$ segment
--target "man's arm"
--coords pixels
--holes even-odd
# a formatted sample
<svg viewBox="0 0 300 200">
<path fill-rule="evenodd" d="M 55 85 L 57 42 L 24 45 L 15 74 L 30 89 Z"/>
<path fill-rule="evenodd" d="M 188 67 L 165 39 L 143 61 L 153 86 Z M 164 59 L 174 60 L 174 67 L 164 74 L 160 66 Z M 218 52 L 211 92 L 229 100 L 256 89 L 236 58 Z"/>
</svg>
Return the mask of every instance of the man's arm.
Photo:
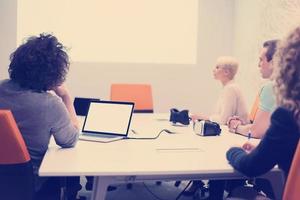
<svg viewBox="0 0 300 200">
<path fill-rule="evenodd" d="M 250 130 L 252 136 L 258 138 L 262 138 L 265 134 L 267 129 L 269 128 L 270 124 L 271 113 L 266 111 L 261 111 L 263 110 L 258 109 L 257 113 L 252 126 Z"/>
<path fill-rule="evenodd" d="M 68 91 L 64 85 L 62 85 L 54 89 L 54 91 L 56 94 L 56 95 L 60 97 L 65 105 L 69 113 L 70 118 L 73 124 L 78 131 L 79 129 L 79 124 L 74 107 L 72 101 L 72 99 Z"/>
<path fill-rule="evenodd" d="M 251 132 L 251 136 L 255 138 L 262 138 L 270 125 L 270 121 L 271 113 L 269 112 L 263 111 L 259 109 L 258 110 L 254 120 L 253 124 L 242 125 L 238 125 L 236 129 L 236 133 L 241 134 L 247 136 L 249 132 Z"/>
<path fill-rule="evenodd" d="M 51 109 L 49 111 L 49 117 L 48 115 L 49 123 L 51 128 L 50 131 L 53 135 L 55 140 L 58 145 L 64 148 L 73 147 L 76 143 L 78 139 L 79 133 L 79 125 L 72 102 L 72 100 L 67 89 L 63 85 L 58 87 L 54 89 L 55 94 L 63 100 L 61 102 L 58 98 L 54 98 L 50 105 Z"/>
</svg>

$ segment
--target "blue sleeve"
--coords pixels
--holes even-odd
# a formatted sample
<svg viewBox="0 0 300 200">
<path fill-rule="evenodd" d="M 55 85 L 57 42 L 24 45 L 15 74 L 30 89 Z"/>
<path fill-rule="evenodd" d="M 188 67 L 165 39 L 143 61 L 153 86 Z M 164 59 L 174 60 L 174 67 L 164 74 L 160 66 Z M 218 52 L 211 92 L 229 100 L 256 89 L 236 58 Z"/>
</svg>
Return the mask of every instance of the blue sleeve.
<svg viewBox="0 0 300 200">
<path fill-rule="evenodd" d="M 246 155 L 246 153 L 242 148 L 238 147 L 233 147 L 229 149 L 226 154 L 227 159 L 232 166 L 234 166 L 239 169 L 240 167 L 239 168 L 239 163 L 240 163 L 242 158 Z"/>
<path fill-rule="evenodd" d="M 260 99 L 259 108 L 260 110 L 272 113 L 275 110 L 276 106 L 275 95 L 273 89 L 273 83 L 271 82 L 264 85 L 262 89 L 259 97 Z"/>
</svg>

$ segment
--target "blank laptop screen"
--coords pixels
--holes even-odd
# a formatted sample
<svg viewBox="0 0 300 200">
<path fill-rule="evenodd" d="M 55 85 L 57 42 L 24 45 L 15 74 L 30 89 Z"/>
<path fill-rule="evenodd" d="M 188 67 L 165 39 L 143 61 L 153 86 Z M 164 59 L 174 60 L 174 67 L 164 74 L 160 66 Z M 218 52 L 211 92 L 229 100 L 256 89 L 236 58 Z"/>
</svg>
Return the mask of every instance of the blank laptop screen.
<svg viewBox="0 0 300 200">
<path fill-rule="evenodd" d="M 120 135 L 127 136 L 128 131 L 130 124 L 132 114 L 134 105 L 134 103 L 128 102 L 120 102 L 102 101 L 97 102 L 91 102 L 89 108 L 85 121 L 83 128 L 83 133 L 103 134 L 116 135 Z"/>
</svg>

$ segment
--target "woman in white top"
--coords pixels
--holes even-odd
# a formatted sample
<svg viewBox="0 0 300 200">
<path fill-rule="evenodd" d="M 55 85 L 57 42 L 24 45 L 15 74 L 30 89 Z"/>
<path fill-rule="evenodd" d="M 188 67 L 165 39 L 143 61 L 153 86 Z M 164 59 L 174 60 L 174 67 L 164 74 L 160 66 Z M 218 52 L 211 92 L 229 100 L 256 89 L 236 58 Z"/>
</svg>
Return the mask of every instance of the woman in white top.
<svg viewBox="0 0 300 200">
<path fill-rule="evenodd" d="M 247 120 L 248 114 L 244 98 L 240 89 L 236 83 L 234 83 L 234 78 L 238 70 L 238 63 L 236 59 L 232 57 L 226 56 L 222 56 L 217 59 L 216 65 L 213 71 L 213 75 L 215 79 L 220 81 L 223 86 L 223 90 L 222 90 L 218 99 L 213 113 L 209 116 L 203 115 L 204 114 L 190 115 L 193 120 L 201 119 L 204 120 L 210 120 L 218 123 L 224 125 L 226 124 L 229 117 L 234 116 L 239 116 L 243 119 Z M 202 181 L 193 181 L 193 183 L 189 189 L 185 191 L 184 195 L 189 196 L 193 195 L 202 184 Z"/>
<path fill-rule="evenodd" d="M 236 83 L 234 83 L 234 78 L 238 70 L 238 63 L 236 59 L 232 57 L 226 56 L 222 56 L 217 59 L 216 66 L 213 71 L 213 75 L 215 79 L 220 81 L 223 86 L 223 89 L 219 97 L 214 110 L 213 114 L 209 116 L 199 114 L 190 116 L 193 120 L 200 119 L 209 120 L 217 122 L 221 124 L 226 124 L 229 117 L 234 116 L 239 116 L 244 119 L 247 119 L 248 113 L 246 108 L 246 104 L 244 98 L 240 89 Z"/>
</svg>

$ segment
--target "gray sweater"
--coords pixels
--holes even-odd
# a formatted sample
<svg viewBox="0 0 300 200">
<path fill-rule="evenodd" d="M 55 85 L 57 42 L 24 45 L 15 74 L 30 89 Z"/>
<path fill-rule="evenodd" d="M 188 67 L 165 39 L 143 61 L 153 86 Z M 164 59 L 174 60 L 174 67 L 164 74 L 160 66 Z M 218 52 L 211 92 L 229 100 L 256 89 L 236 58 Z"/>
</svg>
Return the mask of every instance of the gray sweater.
<svg viewBox="0 0 300 200">
<path fill-rule="evenodd" d="M 17 84 L 10 80 L 5 80 L 0 82 L 0 109 L 7 109 L 11 110 L 29 151 L 34 168 L 35 173 L 36 173 L 47 150 L 50 138 L 53 134 L 56 143 L 63 148 L 73 147 L 76 143 L 78 138 L 78 132 L 71 122 L 68 111 L 60 98 L 54 94 L 46 92 L 37 92 L 20 88 Z"/>
</svg>

